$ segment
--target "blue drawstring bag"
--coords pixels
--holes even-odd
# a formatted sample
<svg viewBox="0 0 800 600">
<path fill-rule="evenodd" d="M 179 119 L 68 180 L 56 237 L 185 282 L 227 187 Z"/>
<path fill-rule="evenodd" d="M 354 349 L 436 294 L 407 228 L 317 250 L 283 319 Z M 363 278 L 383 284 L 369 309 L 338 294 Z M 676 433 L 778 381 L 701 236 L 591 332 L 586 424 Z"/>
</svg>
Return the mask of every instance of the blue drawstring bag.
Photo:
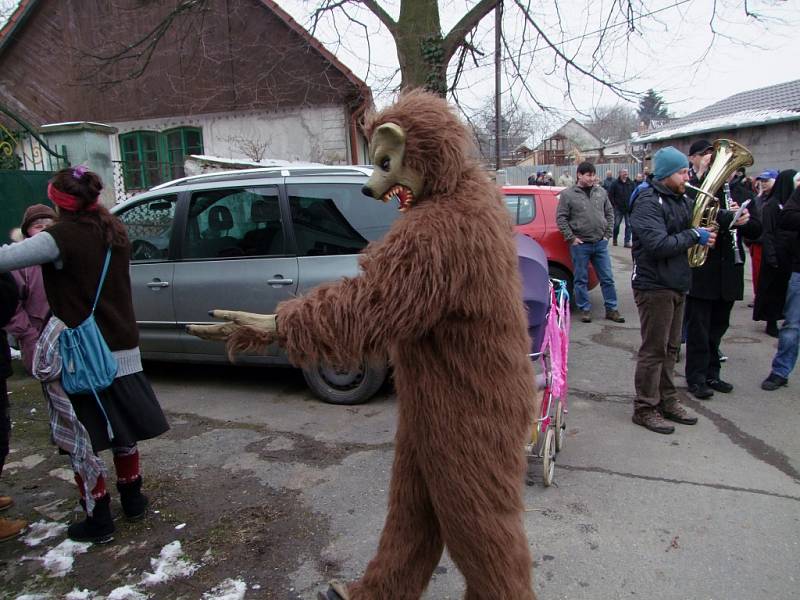
<svg viewBox="0 0 800 600">
<path fill-rule="evenodd" d="M 61 382 L 64 389 L 68 394 L 93 394 L 101 411 L 106 419 L 109 439 L 113 439 L 113 432 L 106 412 L 97 394 L 111 385 L 117 373 L 118 365 L 95 321 L 94 314 L 107 272 L 111 255 L 111 247 L 107 252 L 102 273 L 90 315 L 77 327 L 64 329 L 59 336 L 59 346 L 62 362 Z"/>
</svg>

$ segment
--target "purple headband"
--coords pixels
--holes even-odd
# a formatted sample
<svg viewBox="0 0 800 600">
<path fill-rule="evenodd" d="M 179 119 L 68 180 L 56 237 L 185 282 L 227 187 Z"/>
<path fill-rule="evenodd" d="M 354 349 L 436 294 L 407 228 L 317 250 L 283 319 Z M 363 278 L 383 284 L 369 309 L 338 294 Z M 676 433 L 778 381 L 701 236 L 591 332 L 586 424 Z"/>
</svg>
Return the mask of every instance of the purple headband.
<svg viewBox="0 0 800 600">
<path fill-rule="evenodd" d="M 79 165 L 79 166 L 72 168 L 72 175 L 75 180 L 80 180 L 85 173 L 89 170 L 87 166 L 83 165 Z"/>
</svg>

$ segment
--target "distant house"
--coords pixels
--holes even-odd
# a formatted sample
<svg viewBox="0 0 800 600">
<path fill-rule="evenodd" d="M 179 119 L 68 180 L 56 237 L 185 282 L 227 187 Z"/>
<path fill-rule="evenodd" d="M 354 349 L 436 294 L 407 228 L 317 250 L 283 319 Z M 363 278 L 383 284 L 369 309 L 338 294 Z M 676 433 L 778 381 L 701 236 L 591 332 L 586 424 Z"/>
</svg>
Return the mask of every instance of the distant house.
<svg viewBox="0 0 800 600">
<path fill-rule="evenodd" d="M 92 131 L 109 137 L 108 151 L 119 185 L 127 191 L 141 190 L 184 174 L 184 159 L 191 154 L 250 160 L 269 158 L 343 164 L 366 162 L 366 143 L 357 125 L 372 101 L 370 89 L 272 0 L 209 0 L 194 10 L 175 14 L 177 2 L 86 2 L 82 0 L 23 0 L 0 32 L 0 103 L 35 126 L 49 136 L 82 122 L 100 123 Z M 173 16 L 173 23 L 160 39 L 148 34 Z M 96 58 L 120 54 L 128 58 L 115 62 Z M 127 46 L 141 39 L 144 43 L 131 52 Z"/>
<path fill-rule="evenodd" d="M 767 168 L 774 169 L 796 168 L 800 160 L 800 79 L 771 86 L 739 93 L 681 118 L 671 121 L 659 129 L 642 134 L 633 142 L 650 155 L 662 147 L 671 145 L 686 153 L 692 142 L 705 137 L 712 141 L 719 138 L 729 138 L 741 143 L 751 151 L 755 160 L 751 172 L 757 172 Z"/>
<path fill-rule="evenodd" d="M 518 165 L 519 166 L 575 164 L 584 160 L 595 162 L 602 156 L 603 143 L 599 138 L 584 126 L 574 119 L 570 120 L 536 146 Z M 517 151 L 524 151 L 522 147 Z"/>
</svg>

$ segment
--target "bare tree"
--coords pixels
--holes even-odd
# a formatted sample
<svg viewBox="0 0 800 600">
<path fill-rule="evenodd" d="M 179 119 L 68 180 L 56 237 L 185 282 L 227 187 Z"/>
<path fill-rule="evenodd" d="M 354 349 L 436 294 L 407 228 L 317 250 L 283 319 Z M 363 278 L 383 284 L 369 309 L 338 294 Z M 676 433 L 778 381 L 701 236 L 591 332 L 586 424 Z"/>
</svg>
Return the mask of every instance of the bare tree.
<svg viewBox="0 0 800 600">
<path fill-rule="evenodd" d="M 250 160 L 255 162 L 259 162 L 265 158 L 270 147 L 271 138 L 264 138 L 258 133 L 247 135 L 243 134 L 237 135 L 229 135 L 224 139 L 230 147 L 238 151 Z"/>
<path fill-rule="evenodd" d="M 592 117 L 583 123 L 589 129 L 605 143 L 628 139 L 631 133 L 637 130 L 638 124 L 637 114 L 633 108 L 622 104 L 601 106 L 594 109 Z"/>
<path fill-rule="evenodd" d="M 535 145 L 544 135 L 552 125 L 550 116 L 542 111 L 536 112 L 530 112 L 515 104 L 508 103 L 502 112 L 500 132 L 501 161 L 506 162 L 516 162 L 515 153 L 521 145 L 526 144 Z M 494 100 L 489 98 L 478 112 L 465 116 L 474 133 L 481 159 L 488 164 L 494 166 L 495 158 L 495 140 L 496 134 Z"/>
</svg>

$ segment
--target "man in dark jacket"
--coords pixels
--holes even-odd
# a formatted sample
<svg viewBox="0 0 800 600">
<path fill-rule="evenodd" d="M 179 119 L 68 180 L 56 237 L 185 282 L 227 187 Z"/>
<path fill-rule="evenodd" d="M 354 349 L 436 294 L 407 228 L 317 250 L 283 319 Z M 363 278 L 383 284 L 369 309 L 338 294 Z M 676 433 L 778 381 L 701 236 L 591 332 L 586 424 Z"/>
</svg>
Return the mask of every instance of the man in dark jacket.
<svg viewBox="0 0 800 600">
<path fill-rule="evenodd" d="M 739 234 L 749 238 L 757 238 L 761 232 L 761 223 L 745 208 L 737 222 L 732 224 L 735 212 L 740 207 L 733 198 L 727 200 L 722 187 L 716 196 L 720 206 L 717 218 L 719 233 L 715 247 L 710 249 L 704 264 L 692 270 L 691 284 L 686 303 L 686 355 L 685 374 L 689 392 L 699 399 L 709 399 L 715 392 L 730 393 L 734 387 L 720 378 L 721 363 L 719 352 L 720 342 L 729 325 L 730 315 L 734 302 L 743 298 L 743 263 L 741 248 L 737 248 L 733 228 L 738 228 Z M 692 164 L 692 177 L 689 182 L 696 187 L 701 187 L 709 170 L 713 156 L 713 146 L 706 140 L 700 140 L 691 145 L 689 159 Z M 695 194 L 691 189 L 687 194 L 693 198 Z"/>
<path fill-rule="evenodd" d="M 689 415 L 681 405 L 673 380 L 673 371 L 680 343 L 684 302 L 691 278 L 686 250 L 697 244 L 713 246 L 716 236 L 712 229 L 691 229 L 692 201 L 685 196 L 685 184 L 688 180 L 688 161 L 685 155 L 671 146 L 658 151 L 654 157 L 654 175 L 647 186 L 642 189 L 632 206 L 630 221 L 633 231 L 633 263 L 632 284 L 634 297 L 640 316 L 642 343 L 638 353 L 635 375 L 635 392 L 633 422 L 658 433 L 671 434 L 675 428 L 665 420 L 691 425 L 697 423 L 697 418 Z"/>
<path fill-rule="evenodd" d="M 787 290 L 784 307 L 784 321 L 779 331 L 778 349 L 773 359 L 770 374 L 761 384 L 761 388 L 767 391 L 773 391 L 788 384 L 788 378 L 796 363 L 798 355 L 798 348 L 800 344 L 800 189 L 796 189 L 784 206 L 783 210 L 778 218 L 778 227 L 785 232 L 793 232 L 795 237 L 791 250 L 792 271 Z"/>
<path fill-rule="evenodd" d="M 9 452 L 10 425 L 9 406 L 7 387 L 7 378 L 12 374 L 10 352 L 5 331 L 0 328 L 0 475 L 2 472 L 5 459 Z M 4 272 L 0 277 L 0 327 L 4 327 L 11 318 L 17 307 L 18 297 L 16 284 L 10 274 Z M 0 542 L 12 538 L 19 534 L 27 525 L 26 521 L 0 518 Z M 0 511 L 6 511 L 13 503 L 12 497 L 0 495 Z"/>
<path fill-rule="evenodd" d="M 625 225 L 624 240 L 624 247 L 631 247 L 631 243 L 632 233 L 630 227 L 628 206 L 630 198 L 635 186 L 633 181 L 629 179 L 628 169 L 621 169 L 618 177 L 610 187 L 609 196 L 611 202 L 614 209 L 615 216 L 613 232 L 613 245 L 618 246 L 618 237 L 621 225 L 623 221 Z"/>
</svg>

